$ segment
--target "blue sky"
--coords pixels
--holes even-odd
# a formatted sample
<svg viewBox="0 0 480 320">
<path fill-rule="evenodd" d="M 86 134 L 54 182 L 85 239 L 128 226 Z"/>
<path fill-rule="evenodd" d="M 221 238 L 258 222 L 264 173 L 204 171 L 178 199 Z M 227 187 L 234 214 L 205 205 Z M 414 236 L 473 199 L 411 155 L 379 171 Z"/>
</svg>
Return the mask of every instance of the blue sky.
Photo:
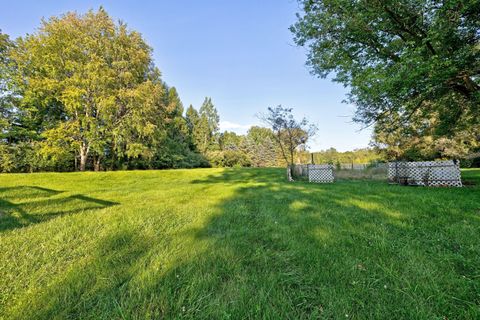
<svg viewBox="0 0 480 320">
<path fill-rule="evenodd" d="M 185 106 L 192 104 L 198 109 L 205 96 L 210 96 L 219 112 L 223 129 L 244 133 L 251 124 L 260 124 L 256 116 L 268 107 L 280 104 L 294 108 L 297 117 L 305 116 L 319 127 L 318 136 L 310 143 L 311 151 L 334 147 L 342 151 L 368 146 L 371 130 L 360 130 L 361 126 L 350 121 L 355 107 L 342 103 L 347 90 L 340 85 L 311 75 L 305 65 L 306 55 L 305 50 L 295 46 L 288 28 L 295 20 L 295 13 L 299 11 L 297 2 L 293 0 L 259 0 L 223 1 L 219 0 L 137 1 L 32 1 L 0 1 L 0 29 L 14 38 L 33 32 L 39 25 L 41 19 L 71 11 L 84 12 L 91 8 L 97 9 L 101 4 L 113 18 L 123 20 L 132 29 L 139 31 L 153 48 L 155 61 L 167 83 L 176 87 Z"/>
</svg>

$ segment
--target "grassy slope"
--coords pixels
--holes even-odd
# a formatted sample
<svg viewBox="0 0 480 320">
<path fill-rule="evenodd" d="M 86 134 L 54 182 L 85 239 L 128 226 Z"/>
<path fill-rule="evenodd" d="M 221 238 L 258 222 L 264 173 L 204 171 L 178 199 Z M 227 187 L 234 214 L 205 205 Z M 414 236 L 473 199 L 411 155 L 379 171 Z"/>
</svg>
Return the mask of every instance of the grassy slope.
<svg viewBox="0 0 480 320">
<path fill-rule="evenodd" d="M 0 175 L 0 318 L 50 319 L 55 318 L 157 318 L 161 317 L 210 318 L 347 318 L 359 319 L 372 318 L 439 319 L 480 318 L 480 186 L 459 189 L 423 188 L 393 186 L 381 182 L 343 181 L 330 185 L 284 182 L 284 171 L 276 169 L 202 169 L 195 170 L 13 175 Z M 470 179 L 480 181 L 480 171 L 471 170 L 466 173 Z"/>
</svg>

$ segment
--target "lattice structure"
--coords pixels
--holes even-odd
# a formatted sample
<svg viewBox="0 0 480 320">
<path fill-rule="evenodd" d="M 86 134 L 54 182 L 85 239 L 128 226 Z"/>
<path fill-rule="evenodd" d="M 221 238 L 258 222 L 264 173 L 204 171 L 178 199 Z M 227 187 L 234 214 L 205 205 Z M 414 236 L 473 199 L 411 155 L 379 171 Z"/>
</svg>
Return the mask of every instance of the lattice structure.
<svg viewBox="0 0 480 320">
<path fill-rule="evenodd" d="M 308 165 L 308 177 L 310 182 L 323 183 L 330 183 L 334 182 L 334 175 L 333 171 L 334 167 L 333 165 L 327 164 L 318 165 L 310 164 L 312 165 Z"/>
<path fill-rule="evenodd" d="M 406 185 L 429 186 L 443 186 L 462 187 L 461 176 L 459 165 L 459 163 L 451 160 L 447 161 L 434 161 L 412 162 L 388 162 L 388 178 L 390 182 Z"/>
<path fill-rule="evenodd" d="M 367 168 L 368 164 L 349 163 L 340 163 L 339 165 L 339 169 L 346 170 L 363 170 Z"/>
<path fill-rule="evenodd" d="M 295 165 L 287 167 L 287 177 L 288 181 L 295 181 L 297 180 L 306 181 L 320 183 L 329 183 L 334 182 L 334 166 L 329 164 L 313 165 L 315 164 L 309 164 L 307 165 Z"/>
</svg>

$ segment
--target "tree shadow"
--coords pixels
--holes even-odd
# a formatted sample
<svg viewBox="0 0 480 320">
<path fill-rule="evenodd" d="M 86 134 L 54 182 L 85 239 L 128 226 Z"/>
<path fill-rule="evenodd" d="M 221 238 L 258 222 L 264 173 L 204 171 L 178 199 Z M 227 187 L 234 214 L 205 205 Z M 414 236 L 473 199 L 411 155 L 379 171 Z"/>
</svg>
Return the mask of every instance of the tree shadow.
<svg viewBox="0 0 480 320">
<path fill-rule="evenodd" d="M 243 168 L 240 170 L 236 168 L 226 168 L 217 173 L 209 175 L 206 179 L 196 179 L 191 182 L 194 184 L 199 184 L 220 183 L 229 184 L 242 182 L 240 183 L 280 183 L 286 181 L 286 170 L 284 175 L 278 174 L 283 170 L 276 168 Z"/>
<path fill-rule="evenodd" d="M 91 248 L 91 255 L 87 258 L 78 261 L 60 277 L 46 287 L 33 288 L 29 295 L 23 296 L 9 312 L 11 319 L 124 319 L 125 315 L 120 304 L 129 299 L 125 294 L 134 275 L 134 265 L 144 255 L 151 244 L 151 240 L 132 230 L 122 229 L 100 238 L 95 247 Z"/>
<path fill-rule="evenodd" d="M 16 186 L 14 187 L 4 187 L 0 188 L 0 198 L 5 198 L 11 201 L 20 200 L 27 198 L 34 198 L 54 196 L 64 191 L 60 191 L 46 188 L 37 186 Z"/>
<path fill-rule="evenodd" d="M 218 205 L 217 212 L 202 228 L 189 230 L 197 240 L 209 242 L 209 249 L 176 265 L 169 273 L 159 278 L 153 292 L 161 292 L 179 273 L 186 283 L 198 283 L 194 288 L 187 287 L 176 294 L 178 300 L 171 304 L 171 317 L 181 314 L 188 318 L 208 316 L 214 318 L 343 318 L 347 315 L 362 318 L 383 318 L 387 313 L 394 318 L 470 317 L 478 313 L 479 300 L 476 296 L 476 270 L 480 263 L 475 243 L 480 225 L 478 213 L 474 212 L 469 204 L 458 203 L 457 195 L 464 191 L 474 196 L 473 190 L 416 189 L 393 186 L 380 182 L 349 182 L 324 185 L 304 183 L 286 183 L 280 171 L 271 171 L 276 177 L 255 178 L 258 172 L 229 170 L 192 183 L 243 185 L 239 182 L 253 184 L 236 188 L 235 195 Z"/>
<path fill-rule="evenodd" d="M 35 186 L 18 186 L 14 187 L 0 188 L 0 232 L 19 228 L 46 221 L 59 216 L 93 210 L 102 209 L 119 203 L 94 198 L 79 194 L 69 195 L 64 197 L 60 196 L 65 191 L 61 191 Z"/>
</svg>

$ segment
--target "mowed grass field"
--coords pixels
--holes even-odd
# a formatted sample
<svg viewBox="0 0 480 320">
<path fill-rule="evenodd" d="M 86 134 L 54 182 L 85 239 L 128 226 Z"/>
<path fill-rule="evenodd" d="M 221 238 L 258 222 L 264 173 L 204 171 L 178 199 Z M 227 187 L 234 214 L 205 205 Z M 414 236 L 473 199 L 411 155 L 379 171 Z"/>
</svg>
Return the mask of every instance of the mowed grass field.
<svg viewBox="0 0 480 320">
<path fill-rule="evenodd" d="M 184 170 L 83 173 L 0 174 L 0 319 L 159 319 L 168 318 L 213 319 L 480 319 L 480 170 L 465 170 L 465 178 L 478 184 L 464 188 L 432 188 L 396 186 L 377 181 L 342 181 L 326 185 L 286 182 L 284 169 L 198 169 Z"/>
</svg>

